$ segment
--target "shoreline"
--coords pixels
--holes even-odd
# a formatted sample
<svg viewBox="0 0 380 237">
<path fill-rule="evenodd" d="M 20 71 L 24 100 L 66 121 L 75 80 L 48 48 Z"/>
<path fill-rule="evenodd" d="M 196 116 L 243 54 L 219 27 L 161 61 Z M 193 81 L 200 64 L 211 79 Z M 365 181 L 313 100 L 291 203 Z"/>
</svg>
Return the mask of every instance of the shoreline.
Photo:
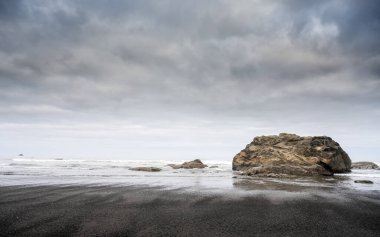
<svg viewBox="0 0 380 237">
<path fill-rule="evenodd" d="M 167 190 L 162 187 L 134 186 L 99 186 L 67 185 L 63 186 L 51 185 L 49 186 L 8 186 L 0 187 L 0 236 L 86 236 L 90 235 L 111 236 L 318 236 L 376 236 L 380 234 L 380 227 L 378 223 L 380 216 L 380 196 L 378 192 L 331 192 L 320 190 L 314 192 L 300 191 L 257 190 L 256 195 L 241 195 L 200 192 L 189 192 L 185 189 Z"/>
</svg>

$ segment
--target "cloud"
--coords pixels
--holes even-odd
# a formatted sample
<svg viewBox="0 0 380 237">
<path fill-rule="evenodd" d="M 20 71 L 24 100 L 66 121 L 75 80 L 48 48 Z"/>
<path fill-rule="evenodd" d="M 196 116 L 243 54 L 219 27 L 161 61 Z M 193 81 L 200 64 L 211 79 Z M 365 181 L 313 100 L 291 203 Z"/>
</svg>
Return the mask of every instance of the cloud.
<svg viewBox="0 0 380 237">
<path fill-rule="evenodd" d="M 217 0 L 207 1 L 123 1 L 119 0 L 105 1 L 18 1 L 0 2 L 0 124 L 26 124 L 30 127 L 45 124 L 53 124 L 49 131 L 59 137 L 63 133 L 59 126 L 83 126 L 88 123 L 105 124 L 111 127 L 118 127 L 125 123 L 139 126 L 162 136 L 170 132 L 170 125 L 184 123 L 185 130 L 180 130 L 184 136 L 192 137 L 194 144 L 197 139 L 190 124 L 197 124 L 196 131 L 212 134 L 204 140 L 204 145 L 219 136 L 224 136 L 223 140 L 235 136 L 233 130 L 238 129 L 243 140 L 260 134 L 285 130 L 303 133 L 331 134 L 349 140 L 350 146 L 354 146 L 352 134 L 357 134 L 361 140 L 359 145 L 364 145 L 379 127 L 377 122 L 380 98 L 379 61 L 380 47 L 379 40 L 380 14 L 377 0 L 361 2 L 337 0 L 315 1 L 301 1 L 297 0 L 279 1 L 246 0 L 232 1 Z M 241 130 L 252 125 L 270 129 L 264 131 L 252 130 L 250 135 Z M 78 133 L 71 129 L 65 136 L 77 137 Z M 351 134 L 342 131 L 341 127 L 352 127 Z M 20 131 L 13 126 L 8 132 L 16 134 Z M 145 133 L 140 140 L 150 139 L 149 133 Z M 240 126 L 231 126 L 230 121 L 237 121 Z M 227 130 L 222 135 L 217 132 L 221 129 Z M 104 131 L 96 126 L 94 130 Z M 109 131 L 107 136 L 112 136 L 113 132 Z"/>
</svg>

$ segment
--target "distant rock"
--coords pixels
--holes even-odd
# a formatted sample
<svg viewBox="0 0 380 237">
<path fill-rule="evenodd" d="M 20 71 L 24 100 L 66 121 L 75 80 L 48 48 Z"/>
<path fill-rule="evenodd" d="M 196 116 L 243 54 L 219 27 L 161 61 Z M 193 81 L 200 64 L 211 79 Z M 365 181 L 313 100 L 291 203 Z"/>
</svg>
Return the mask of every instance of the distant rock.
<svg viewBox="0 0 380 237">
<path fill-rule="evenodd" d="M 303 175 L 307 176 L 316 175 L 333 175 L 333 173 L 340 173 L 349 172 L 351 167 L 351 160 L 345 151 L 341 148 L 339 144 L 329 137 L 325 136 L 303 137 L 293 134 L 282 133 L 278 135 L 266 136 L 258 136 L 240 152 L 234 157 L 232 165 L 233 170 L 239 171 L 245 175 L 259 175 L 275 177 L 279 177 L 283 175 Z"/>
<path fill-rule="evenodd" d="M 201 160 L 197 159 L 195 159 L 195 160 L 187 162 L 184 162 L 184 163 L 180 165 L 172 164 L 168 164 L 168 166 L 172 167 L 174 169 L 181 169 L 179 168 L 190 169 L 199 168 L 199 169 L 207 167 L 207 165 L 203 164 Z"/>
<path fill-rule="evenodd" d="M 353 182 L 358 183 L 369 184 L 373 184 L 373 182 L 369 180 L 356 180 Z"/>
<path fill-rule="evenodd" d="M 376 164 L 372 162 L 353 162 L 351 166 L 351 169 L 379 169 L 379 166 Z"/>
<path fill-rule="evenodd" d="M 161 171 L 161 169 L 156 167 L 133 167 L 135 168 L 130 168 L 130 170 L 137 171 L 153 172 L 157 172 Z"/>
</svg>

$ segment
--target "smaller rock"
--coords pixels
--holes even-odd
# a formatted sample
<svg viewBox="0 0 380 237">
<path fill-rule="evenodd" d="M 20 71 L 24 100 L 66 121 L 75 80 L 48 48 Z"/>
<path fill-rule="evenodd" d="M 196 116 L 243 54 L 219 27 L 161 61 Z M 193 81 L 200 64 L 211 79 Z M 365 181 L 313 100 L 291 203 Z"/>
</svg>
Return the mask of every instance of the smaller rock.
<svg viewBox="0 0 380 237">
<path fill-rule="evenodd" d="M 369 180 L 356 180 L 353 182 L 358 183 L 369 184 L 373 184 L 373 182 Z"/>
<path fill-rule="evenodd" d="M 184 162 L 184 163 L 180 165 L 172 164 L 168 164 L 168 166 L 172 167 L 174 169 L 181 169 L 179 168 L 190 169 L 199 168 L 199 169 L 207 167 L 207 165 L 203 164 L 201 160 L 197 159 L 195 159 L 195 160 L 187 162 Z"/>
<path fill-rule="evenodd" d="M 153 172 L 157 172 L 161 171 L 161 169 L 156 167 L 133 167 L 135 168 L 131 168 L 128 170 L 138 171 Z"/>
<path fill-rule="evenodd" d="M 218 168 L 218 166 L 214 165 L 215 166 L 211 166 L 208 168 Z"/>
<path fill-rule="evenodd" d="M 376 164 L 372 162 L 353 162 L 351 166 L 352 169 L 379 169 L 379 166 Z"/>
</svg>

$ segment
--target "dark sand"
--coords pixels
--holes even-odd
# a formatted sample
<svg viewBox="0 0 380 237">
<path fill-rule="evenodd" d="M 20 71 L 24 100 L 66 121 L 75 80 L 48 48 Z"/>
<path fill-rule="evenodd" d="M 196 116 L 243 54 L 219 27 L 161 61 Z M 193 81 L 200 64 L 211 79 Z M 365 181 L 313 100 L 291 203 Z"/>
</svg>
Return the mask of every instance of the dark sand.
<svg viewBox="0 0 380 237">
<path fill-rule="evenodd" d="M 254 195 L 247 197 L 234 197 L 228 194 L 185 193 L 180 190 L 174 191 L 166 191 L 154 188 L 134 187 L 91 187 L 77 186 L 63 187 L 51 186 L 25 187 L 0 187 L 0 236 L 210 236 L 362 236 L 380 236 L 380 207 L 378 195 L 367 196 L 360 194 L 336 194 L 338 199 L 314 195 L 299 198 L 295 197 L 273 200 L 270 193 L 266 195 Z M 272 195 L 281 196 L 280 192 Z"/>
</svg>

